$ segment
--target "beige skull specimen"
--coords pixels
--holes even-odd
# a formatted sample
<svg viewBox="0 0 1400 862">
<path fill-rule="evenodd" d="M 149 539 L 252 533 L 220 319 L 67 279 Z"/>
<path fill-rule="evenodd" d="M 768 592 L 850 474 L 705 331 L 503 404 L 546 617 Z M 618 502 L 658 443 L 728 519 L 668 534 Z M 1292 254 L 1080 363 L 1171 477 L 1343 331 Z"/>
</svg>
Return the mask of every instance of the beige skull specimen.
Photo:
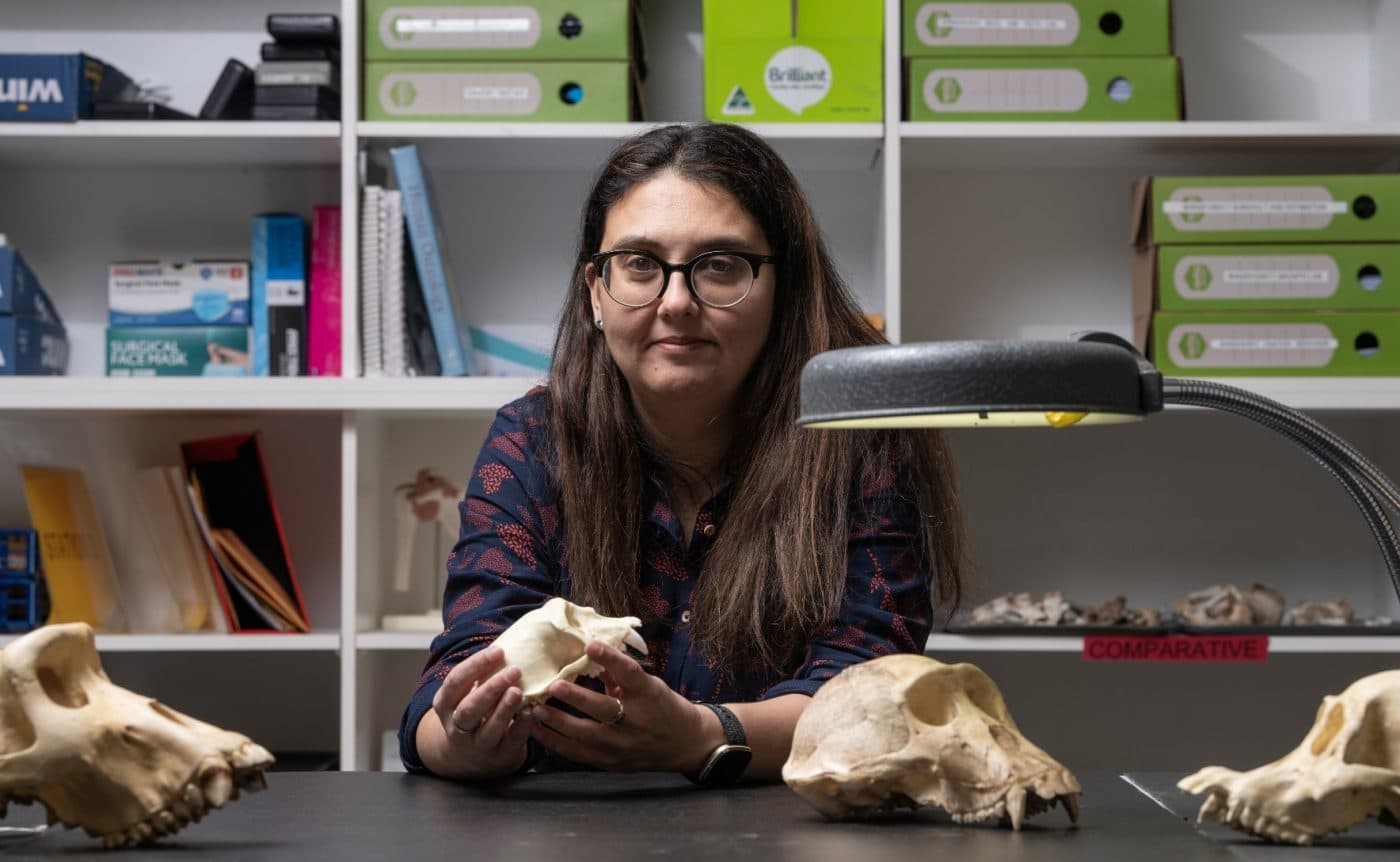
<svg viewBox="0 0 1400 862">
<path fill-rule="evenodd" d="M 1231 827 L 1272 841 L 1305 844 L 1333 832 L 1341 832 L 1370 816 L 1400 828 L 1400 669 L 1362 677 L 1339 695 L 1325 696 L 1314 725 L 1298 747 L 1278 761 L 1241 773 L 1219 766 L 1209 766 L 1181 780 L 1177 786 L 1191 794 L 1208 794 L 1198 814 L 1198 823 L 1212 814 Z"/>
<path fill-rule="evenodd" d="M 27 804 L 37 800 L 46 807 L 49 823 L 82 828 L 109 847 L 146 843 L 175 832 L 239 795 L 239 789 L 257 790 L 265 787 L 264 768 L 273 761 L 271 754 L 245 737 L 192 719 L 156 701 L 113 685 L 102 669 L 90 626 L 82 623 L 41 627 L 0 650 L 0 817 L 11 801 Z"/>
<path fill-rule="evenodd" d="M 903 805 L 941 807 L 959 823 L 1006 820 L 1018 831 L 1026 817 L 1063 802 L 1072 822 L 1077 822 L 1079 785 L 1071 773 L 1019 733 L 994 682 L 976 666 L 964 663 L 948 665 L 920 655 L 896 654 L 850 666 L 820 687 L 795 727 L 791 753 L 781 772 L 785 782 L 824 815 L 833 818 Z"/>
<path fill-rule="evenodd" d="M 497 638 L 495 644 L 504 650 L 506 665 L 519 667 L 522 672 L 521 689 L 525 706 L 547 700 L 549 687 L 556 680 L 572 681 L 579 676 L 597 676 L 600 667 L 585 655 L 584 648 L 590 641 L 599 640 L 621 650 L 626 644 L 644 655 L 647 651 L 645 642 L 635 630 L 642 623 L 637 617 L 611 617 L 600 615 L 591 608 L 580 606 L 556 596 L 539 608 L 525 614 Z"/>
</svg>

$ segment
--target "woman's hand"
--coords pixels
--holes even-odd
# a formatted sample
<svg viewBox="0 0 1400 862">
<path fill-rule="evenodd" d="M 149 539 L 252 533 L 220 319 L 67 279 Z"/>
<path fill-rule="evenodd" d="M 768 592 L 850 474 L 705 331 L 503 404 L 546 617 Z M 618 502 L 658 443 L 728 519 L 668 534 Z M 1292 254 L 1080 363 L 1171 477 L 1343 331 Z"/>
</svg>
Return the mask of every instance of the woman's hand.
<svg viewBox="0 0 1400 862">
<path fill-rule="evenodd" d="M 432 709 L 419 725 L 419 753 L 433 752 L 433 762 L 424 761 L 434 772 L 445 777 L 472 779 L 500 777 L 512 773 L 523 764 L 527 753 L 527 741 L 535 722 L 531 709 L 520 711 L 523 696 L 519 686 L 521 672 L 519 668 L 505 666 L 502 649 L 491 647 L 473 654 L 451 669 L 434 697 Z"/>
<path fill-rule="evenodd" d="M 606 643 L 595 641 L 587 645 L 585 654 L 602 668 L 600 675 L 607 693 L 599 693 L 570 682 L 556 681 L 550 688 L 551 696 L 578 709 L 585 718 L 543 705 L 532 708 L 538 723 L 532 734 L 542 744 L 572 761 L 606 770 L 687 772 L 698 767 L 708 752 L 724 739 L 708 740 L 706 730 L 709 711 L 672 691 L 662 680 L 645 672 L 636 660 Z"/>
</svg>

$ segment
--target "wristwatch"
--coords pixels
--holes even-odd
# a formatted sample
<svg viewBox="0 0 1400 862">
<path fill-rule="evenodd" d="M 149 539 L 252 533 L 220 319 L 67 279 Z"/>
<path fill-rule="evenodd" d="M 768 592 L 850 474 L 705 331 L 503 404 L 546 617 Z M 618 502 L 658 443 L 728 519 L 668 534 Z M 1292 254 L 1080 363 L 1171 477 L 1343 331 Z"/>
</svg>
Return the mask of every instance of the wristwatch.
<svg viewBox="0 0 1400 862">
<path fill-rule="evenodd" d="M 721 705 L 710 703 L 699 703 L 715 713 L 719 719 L 725 735 L 726 741 L 711 752 L 699 770 L 685 774 L 686 778 L 699 785 L 709 787 L 725 787 L 735 785 L 742 776 L 752 757 L 752 749 L 748 746 L 745 732 L 741 723 L 732 711 Z"/>
</svg>

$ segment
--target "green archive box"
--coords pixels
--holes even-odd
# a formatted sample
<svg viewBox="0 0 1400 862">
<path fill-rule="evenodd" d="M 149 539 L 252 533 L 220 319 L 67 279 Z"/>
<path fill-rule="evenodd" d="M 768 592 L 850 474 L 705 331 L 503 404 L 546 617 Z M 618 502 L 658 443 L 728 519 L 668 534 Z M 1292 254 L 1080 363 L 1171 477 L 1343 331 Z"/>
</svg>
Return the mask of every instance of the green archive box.
<svg viewBox="0 0 1400 862">
<path fill-rule="evenodd" d="M 623 122 L 632 120 L 632 66 L 624 61 L 558 62 L 494 62 L 474 63 L 378 62 L 365 64 L 365 120 L 446 121 L 484 121 L 497 120 Z"/>
<path fill-rule="evenodd" d="M 1324 244 L 1161 246 L 1157 248 L 1156 287 L 1159 308 L 1165 311 L 1266 311 L 1336 309 L 1400 309 L 1400 244 L 1378 243 Z"/>
<path fill-rule="evenodd" d="M 878 0 L 703 0 L 705 118 L 716 121 L 763 122 L 877 122 L 883 119 L 883 3 Z"/>
<path fill-rule="evenodd" d="M 1157 243 L 1325 242 L 1373 242 L 1400 241 L 1400 174 L 1226 177 L 1156 177 L 1137 181 L 1134 191 L 1134 240 L 1140 247 Z"/>
<path fill-rule="evenodd" d="M 603 60 L 629 60 L 633 36 L 633 0 L 536 0 L 520 3 L 486 3 L 455 0 L 413 0 L 401 3 L 390 0 L 364 0 L 364 51 L 366 60 Z"/>
<path fill-rule="evenodd" d="M 1325 311 L 1310 313 L 1230 313 L 1218 314 L 1159 312 L 1153 316 L 1151 359 L 1163 374 L 1187 376 L 1400 376 L 1400 312 Z"/>
<path fill-rule="evenodd" d="M 1133 58 L 993 58 L 941 57 L 909 60 L 908 115 L 911 121 L 1079 121 L 1083 120 L 1170 121 L 1181 119 L 1180 65 L 1174 57 Z"/>
<path fill-rule="evenodd" d="M 1063 0 L 1059 2 L 927 2 L 904 0 L 903 49 L 905 56 L 962 55 L 1162 56 L 1172 54 L 1171 0 Z"/>
</svg>

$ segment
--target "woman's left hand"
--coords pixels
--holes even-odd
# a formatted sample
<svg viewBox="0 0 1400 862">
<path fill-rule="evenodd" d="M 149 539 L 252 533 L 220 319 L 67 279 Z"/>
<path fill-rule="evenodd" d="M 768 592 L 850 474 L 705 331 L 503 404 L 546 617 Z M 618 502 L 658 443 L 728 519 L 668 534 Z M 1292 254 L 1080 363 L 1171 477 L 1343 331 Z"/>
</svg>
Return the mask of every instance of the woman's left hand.
<svg viewBox="0 0 1400 862">
<path fill-rule="evenodd" d="M 569 682 L 557 681 L 550 687 L 550 695 L 582 712 L 583 718 L 542 704 L 533 708 L 538 723 L 532 734 L 542 745 L 577 763 L 612 771 L 661 771 L 684 772 L 696 768 L 712 746 L 704 746 L 705 719 L 709 711 L 672 691 L 660 678 L 648 674 L 635 659 L 609 645 L 595 640 L 587 645 L 585 654 L 603 669 L 600 674 L 606 693 L 600 693 Z"/>
</svg>

